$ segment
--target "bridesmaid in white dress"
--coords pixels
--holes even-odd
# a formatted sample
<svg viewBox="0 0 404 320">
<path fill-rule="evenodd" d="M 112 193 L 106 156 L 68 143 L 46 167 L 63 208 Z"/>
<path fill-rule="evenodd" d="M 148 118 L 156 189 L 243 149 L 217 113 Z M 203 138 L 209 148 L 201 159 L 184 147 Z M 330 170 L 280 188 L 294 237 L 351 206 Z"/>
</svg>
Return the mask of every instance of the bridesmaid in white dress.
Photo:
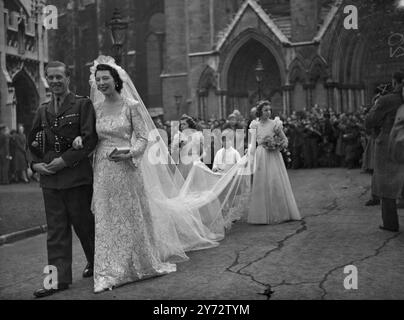
<svg viewBox="0 0 404 320">
<path fill-rule="evenodd" d="M 269 150 L 263 147 L 264 139 L 269 136 L 273 137 L 277 133 L 287 141 L 287 139 L 283 131 L 282 123 L 278 117 L 274 121 L 270 118 L 272 112 L 269 101 L 262 101 L 257 108 L 257 114 L 258 120 L 254 120 L 250 125 L 250 129 L 255 129 L 258 146 L 257 149 L 254 144 L 251 149 L 255 153 L 254 174 L 253 184 L 248 216 L 248 223 L 255 224 L 275 224 L 290 220 L 300 220 L 301 216 L 297 207 L 285 165 L 281 153 L 278 149 L 274 150 Z"/>
<path fill-rule="evenodd" d="M 119 286 L 126 283 L 175 271 L 176 265 L 161 261 L 156 247 L 149 205 L 145 192 L 143 177 L 139 164 L 147 145 L 147 132 L 142 118 L 137 109 L 137 102 L 123 97 L 118 93 L 122 87 L 122 82 L 117 71 L 109 65 L 98 64 L 95 74 L 95 79 L 98 89 L 105 97 L 105 101 L 95 105 L 96 115 L 96 128 L 99 140 L 94 157 L 94 181 L 93 212 L 95 216 L 95 253 L 94 276 L 94 291 L 99 292 Z M 118 155 L 112 157 L 108 156 L 115 147 L 131 147 L 131 153 Z M 136 137 L 136 143 L 131 143 L 131 137 Z"/>
</svg>

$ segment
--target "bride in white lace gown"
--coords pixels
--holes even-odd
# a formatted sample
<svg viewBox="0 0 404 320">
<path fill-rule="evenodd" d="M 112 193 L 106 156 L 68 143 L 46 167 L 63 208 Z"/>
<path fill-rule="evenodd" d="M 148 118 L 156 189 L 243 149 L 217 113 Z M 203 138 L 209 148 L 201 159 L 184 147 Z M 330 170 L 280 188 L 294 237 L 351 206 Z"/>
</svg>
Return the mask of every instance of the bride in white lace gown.
<svg viewBox="0 0 404 320">
<path fill-rule="evenodd" d="M 94 190 L 92 208 L 95 218 L 94 292 L 101 292 L 131 282 L 176 271 L 175 263 L 188 260 L 186 251 L 205 249 L 215 247 L 224 235 L 224 227 L 217 215 L 213 214 L 202 217 L 199 209 L 211 199 L 206 199 L 201 203 L 199 197 L 196 204 L 188 201 L 189 195 L 179 192 L 184 182 L 179 172 L 166 163 L 155 163 L 155 159 L 151 155 L 154 147 L 159 146 L 159 155 L 168 154 L 168 149 L 159 135 L 148 112 L 128 75 L 121 67 L 117 66 L 111 57 L 100 56 L 90 70 L 91 96 L 96 112 L 96 128 L 99 140 L 94 156 Z M 129 153 L 111 156 L 111 151 L 117 148 L 129 148 Z M 85 146 L 86 141 L 79 138 L 81 147 Z"/>
<path fill-rule="evenodd" d="M 99 64 L 94 78 L 99 89 L 106 97 L 104 102 L 95 105 L 96 115 L 96 128 L 99 140 L 94 157 L 94 179 L 93 212 L 95 216 L 95 251 L 94 274 L 94 291 L 98 292 L 130 282 L 175 271 L 177 267 L 173 264 L 164 263 L 160 260 L 155 240 L 149 205 L 145 193 L 143 177 L 138 165 L 147 146 L 147 132 L 142 119 L 137 109 L 136 103 L 120 96 L 117 90 L 120 89 L 118 73 L 110 66 Z M 129 147 L 132 151 L 128 154 L 111 157 L 107 156 L 116 147 Z M 136 143 L 132 146 L 131 139 L 133 133 L 136 137 Z"/>
<path fill-rule="evenodd" d="M 92 207 L 95 218 L 95 244 L 94 291 L 99 292 L 131 282 L 176 271 L 175 263 L 188 260 L 185 252 L 215 247 L 224 237 L 226 227 L 229 227 L 234 219 L 232 215 L 223 215 L 223 208 L 229 208 L 237 193 L 235 189 L 251 179 L 242 173 L 247 162 L 246 156 L 222 177 L 218 178 L 195 166 L 191 168 L 191 173 L 185 181 L 168 153 L 168 148 L 159 134 L 146 108 L 128 75 L 121 67 L 117 66 L 111 57 L 99 56 L 90 71 L 91 96 L 96 112 L 96 127 L 99 138 L 99 142 L 94 155 L 94 190 Z M 110 156 L 111 151 L 117 147 L 130 148 L 130 153 Z M 86 142 L 84 138 L 82 148 Z"/>
</svg>

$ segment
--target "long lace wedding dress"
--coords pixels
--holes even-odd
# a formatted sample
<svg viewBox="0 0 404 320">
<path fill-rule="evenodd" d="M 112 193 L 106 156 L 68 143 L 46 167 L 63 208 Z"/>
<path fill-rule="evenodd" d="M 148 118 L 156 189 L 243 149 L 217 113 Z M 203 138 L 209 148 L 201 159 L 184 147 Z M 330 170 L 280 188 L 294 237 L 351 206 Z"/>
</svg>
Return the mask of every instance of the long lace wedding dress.
<svg viewBox="0 0 404 320">
<path fill-rule="evenodd" d="M 94 274 L 94 291 L 98 292 L 130 282 L 149 277 L 169 273 L 176 270 L 175 264 L 163 263 L 160 259 L 155 240 L 152 219 L 148 200 L 146 196 L 141 168 L 137 167 L 135 163 L 130 161 L 115 162 L 108 160 L 107 155 L 116 147 L 132 147 L 131 139 L 133 132 L 136 137 L 135 150 L 145 151 L 147 143 L 147 131 L 137 109 L 135 102 L 124 99 L 120 115 L 104 115 L 102 104 L 95 105 L 96 115 L 96 128 L 99 139 L 95 154 L 94 165 L 94 179 L 93 212 L 95 216 L 95 251 Z"/>
<path fill-rule="evenodd" d="M 101 56 L 94 63 L 90 75 L 91 97 L 96 109 L 96 126 L 99 140 L 94 159 L 94 182 L 93 211 L 96 223 L 94 286 L 96 292 L 148 277 L 164 274 L 175 271 L 175 263 L 187 260 L 187 251 L 216 247 L 225 235 L 225 230 L 229 228 L 234 221 L 245 217 L 250 194 L 251 156 L 246 155 L 224 175 L 214 173 L 200 161 L 194 162 L 185 180 L 176 166 L 161 135 L 160 135 L 128 74 L 109 57 Z M 103 113 L 104 96 L 98 91 L 95 81 L 95 67 L 100 63 L 109 65 L 117 70 L 123 82 L 123 89 L 120 95 L 125 98 L 120 115 L 107 115 Z M 108 160 L 106 154 L 116 147 L 129 147 L 144 151 L 144 155 L 134 160 L 116 163 Z"/>
</svg>

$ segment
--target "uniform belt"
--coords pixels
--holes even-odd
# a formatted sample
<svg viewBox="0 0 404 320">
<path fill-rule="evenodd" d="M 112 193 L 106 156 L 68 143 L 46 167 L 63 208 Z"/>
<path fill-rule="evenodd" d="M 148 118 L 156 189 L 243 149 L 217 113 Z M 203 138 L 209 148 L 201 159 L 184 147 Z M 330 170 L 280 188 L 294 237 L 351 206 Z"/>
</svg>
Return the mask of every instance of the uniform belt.
<svg viewBox="0 0 404 320">
<path fill-rule="evenodd" d="M 59 141 L 52 144 L 48 144 L 46 149 L 48 150 L 46 151 L 54 151 L 57 153 L 62 153 L 66 151 L 72 147 L 72 145 L 68 143 Z"/>
</svg>

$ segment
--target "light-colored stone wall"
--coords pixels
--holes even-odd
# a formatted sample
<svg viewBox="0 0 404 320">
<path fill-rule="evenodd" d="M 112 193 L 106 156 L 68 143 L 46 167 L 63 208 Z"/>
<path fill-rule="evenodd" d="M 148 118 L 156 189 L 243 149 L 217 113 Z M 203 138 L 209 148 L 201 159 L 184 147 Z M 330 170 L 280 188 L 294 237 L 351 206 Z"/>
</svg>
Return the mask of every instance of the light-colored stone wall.
<svg viewBox="0 0 404 320">
<path fill-rule="evenodd" d="M 6 6 L 15 8 L 21 5 L 20 0 L 0 0 L 0 38 L 0 123 L 4 123 L 11 129 L 15 129 L 17 125 L 17 113 L 22 111 L 17 109 L 17 103 L 20 97 L 16 96 L 13 81 L 20 72 L 25 72 L 30 75 L 25 79 L 33 83 L 27 83 L 27 90 L 32 87 L 36 91 L 34 95 L 38 97 L 37 106 L 47 99 L 47 84 L 44 78 L 44 66 L 48 61 L 48 54 L 47 31 L 43 28 L 41 19 L 37 25 L 37 30 L 33 30 L 36 36 L 34 50 L 26 50 L 21 54 L 17 47 L 11 46 L 7 43 L 6 37 L 9 30 L 7 26 L 9 22 L 4 19 L 6 10 Z M 31 18 L 31 1 L 24 1 L 24 6 L 28 11 L 25 21 Z M 25 36 L 27 36 L 29 31 L 27 24 L 25 27 Z M 29 128 L 32 123 L 23 123 Z M 14 12 L 19 15 L 19 10 Z M 8 12 L 9 17 L 12 12 Z M 12 3 L 7 1 L 14 1 Z"/>
<path fill-rule="evenodd" d="M 165 2 L 166 30 L 166 54 L 165 59 L 164 72 L 161 77 L 162 79 L 162 89 L 165 117 L 167 119 L 178 119 L 177 112 L 182 113 L 187 111 L 187 101 L 189 98 L 188 73 L 189 64 L 188 57 L 187 30 L 188 27 L 186 23 L 187 17 L 185 7 L 185 0 L 173 0 Z M 178 107 L 175 102 L 175 95 L 182 97 L 181 105 Z"/>
</svg>

